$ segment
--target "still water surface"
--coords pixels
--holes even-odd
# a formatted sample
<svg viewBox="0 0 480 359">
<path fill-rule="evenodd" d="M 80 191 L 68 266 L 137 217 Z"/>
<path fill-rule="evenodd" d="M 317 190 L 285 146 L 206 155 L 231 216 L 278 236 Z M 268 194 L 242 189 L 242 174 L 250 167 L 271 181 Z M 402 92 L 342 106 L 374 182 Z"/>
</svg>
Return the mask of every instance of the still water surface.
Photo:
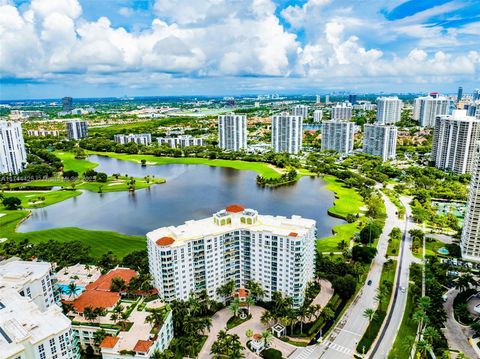
<svg viewBox="0 0 480 359">
<path fill-rule="evenodd" d="M 181 224 L 188 220 L 204 218 L 232 203 L 237 203 L 257 210 L 262 214 L 290 216 L 294 214 L 317 220 L 318 238 L 330 235 L 333 226 L 344 222 L 327 214 L 327 209 L 333 204 L 334 194 L 325 188 L 325 182 L 319 178 L 304 177 L 295 184 L 271 189 L 256 186 L 256 172 L 201 165 L 187 165 L 177 164 L 143 167 L 137 163 L 93 155 L 89 160 L 100 164 L 95 170 L 110 174 L 117 173 L 140 177 L 150 175 L 167 179 L 166 183 L 152 186 L 148 189 L 138 190 L 134 193 L 122 192 L 113 192 L 100 194 L 86 191 L 81 195 L 41 209 L 35 209 L 30 217 L 19 226 L 19 231 L 23 232 L 60 227 L 75 227 L 98 230 L 109 230 L 134 235 L 142 235 L 158 227 Z"/>
</svg>

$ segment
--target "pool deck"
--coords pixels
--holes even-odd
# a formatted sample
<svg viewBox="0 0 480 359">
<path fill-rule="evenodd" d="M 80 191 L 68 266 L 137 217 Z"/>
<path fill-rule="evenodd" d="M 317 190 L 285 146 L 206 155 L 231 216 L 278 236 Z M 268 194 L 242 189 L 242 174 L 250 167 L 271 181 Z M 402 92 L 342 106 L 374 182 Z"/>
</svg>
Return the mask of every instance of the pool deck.
<svg viewBox="0 0 480 359">
<path fill-rule="evenodd" d="M 67 285 L 74 281 L 77 286 L 85 287 L 99 278 L 101 274 L 99 268 L 92 266 L 85 268 L 85 265 L 81 264 L 76 264 L 76 265 L 64 268 L 59 271 L 55 276 L 56 280 L 59 285 Z"/>
</svg>

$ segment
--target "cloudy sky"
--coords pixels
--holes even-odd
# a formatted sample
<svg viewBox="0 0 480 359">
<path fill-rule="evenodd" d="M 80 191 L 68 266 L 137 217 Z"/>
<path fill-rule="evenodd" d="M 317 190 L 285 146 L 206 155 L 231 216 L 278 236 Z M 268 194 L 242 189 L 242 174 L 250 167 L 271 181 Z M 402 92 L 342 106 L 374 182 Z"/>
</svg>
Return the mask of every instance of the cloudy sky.
<svg viewBox="0 0 480 359">
<path fill-rule="evenodd" d="M 156 0 L 0 0 L 0 99 L 53 98 L 68 95 L 76 97 L 155 95 L 214 95 L 268 93 L 311 93 L 338 90 L 357 92 L 455 91 L 457 86 L 462 85 L 467 93 L 480 85 L 480 0 Z"/>
</svg>

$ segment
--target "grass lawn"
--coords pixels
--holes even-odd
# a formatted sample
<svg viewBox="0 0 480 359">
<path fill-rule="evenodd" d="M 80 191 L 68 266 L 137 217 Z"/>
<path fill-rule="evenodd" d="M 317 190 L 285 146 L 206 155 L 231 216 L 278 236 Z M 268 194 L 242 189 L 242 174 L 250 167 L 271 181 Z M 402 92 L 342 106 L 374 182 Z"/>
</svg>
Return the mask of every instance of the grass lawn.
<svg viewBox="0 0 480 359">
<path fill-rule="evenodd" d="M 79 228 L 72 227 L 58 228 L 22 233 L 16 232 L 16 228 L 19 222 L 25 218 L 29 212 L 24 210 L 12 211 L 1 210 L 0 215 L 5 214 L 0 219 L 1 236 L 18 241 L 27 238 L 33 243 L 43 242 L 52 239 L 62 242 L 73 241 L 78 240 L 91 247 L 91 255 L 95 257 L 99 257 L 110 250 L 119 257 L 123 257 L 133 251 L 138 250 L 142 250 L 146 248 L 146 239 L 142 236 L 132 236 L 109 231 L 84 230 Z"/>
<path fill-rule="evenodd" d="M 98 164 L 87 160 L 83 160 L 75 159 L 75 155 L 73 153 L 69 152 L 56 151 L 52 153 L 62 160 L 64 167 L 64 171 L 72 170 L 75 171 L 81 175 L 88 169 L 92 169 L 98 166 Z"/>
<path fill-rule="evenodd" d="M 334 192 L 336 198 L 334 201 L 334 205 L 327 211 L 333 216 L 345 219 L 348 214 L 356 214 L 360 213 L 360 209 L 364 204 L 362 197 L 358 193 L 355 189 L 345 187 L 342 181 L 331 175 L 327 175 L 322 178 L 327 182 L 326 188 Z M 337 244 L 344 240 L 348 245 L 352 237 L 359 230 L 359 226 L 365 218 L 360 217 L 356 222 L 338 225 L 333 227 L 333 235 L 319 240 L 317 242 L 317 250 L 321 252 L 333 252 L 340 251 Z"/>
<path fill-rule="evenodd" d="M 388 243 L 387 251 L 387 255 L 390 256 L 398 256 L 399 254 L 401 239 L 392 238 Z"/>
<path fill-rule="evenodd" d="M 232 168 L 240 170 L 249 170 L 254 171 L 266 178 L 280 177 L 281 174 L 267 164 L 262 162 L 251 162 L 236 160 L 230 160 L 216 159 L 212 160 L 203 158 L 186 158 L 158 157 L 151 155 L 127 154 L 107 152 L 97 152 L 89 151 L 90 154 L 95 154 L 108 157 L 140 163 L 142 159 L 146 160 L 148 164 L 162 165 L 167 164 L 197 164 Z"/>
<path fill-rule="evenodd" d="M 382 272 L 380 281 L 381 285 L 385 283 L 388 289 L 385 293 L 385 298 L 379 305 L 376 311 L 376 317 L 370 323 L 366 331 L 357 346 L 357 352 L 362 354 L 363 353 L 367 353 L 378 334 L 380 330 L 387 313 L 388 306 L 392 296 L 393 285 L 397 263 L 397 261 L 385 263 Z"/>
<path fill-rule="evenodd" d="M 425 256 L 437 256 L 439 255 L 438 250 L 440 248 L 445 246 L 446 245 L 442 242 L 433 238 L 428 239 L 426 234 L 425 246 L 426 246 Z M 421 245 L 416 251 L 412 249 L 412 252 L 416 258 L 422 259 L 422 256 L 423 250 Z"/>
<path fill-rule="evenodd" d="M 39 208 L 43 207 L 60 202 L 66 199 L 74 197 L 81 194 L 81 191 L 67 190 L 58 190 L 56 191 L 21 191 L 13 192 L 5 191 L 4 194 L 5 197 L 15 197 L 19 198 L 22 202 L 20 207 L 27 208 Z M 0 203 L 0 209 L 6 208 Z"/>
<path fill-rule="evenodd" d="M 358 193 L 355 189 L 351 188 L 345 187 L 342 181 L 331 175 L 327 175 L 322 178 L 327 183 L 326 188 L 334 192 L 336 198 L 333 206 L 329 209 L 329 213 L 335 216 L 345 219 L 348 214 L 356 214 L 360 212 L 360 209 L 364 204 L 362 197 Z"/>
<path fill-rule="evenodd" d="M 253 317 L 250 315 L 248 315 L 248 316 L 243 319 L 242 319 L 238 316 L 233 316 L 228 320 L 226 325 L 228 330 L 233 328 L 247 321 Z"/>
<path fill-rule="evenodd" d="M 414 307 L 412 289 L 411 284 L 409 287 L 406 305 L 401 324 L 392 348 L 389 354 L 388 359 L 408 359 L 410 353 L 405 347 L 405 339 L 409 337 L 415 337 L 416 335 L 418 325 L 411 319 L 413 315 L 414 311 Z"/>
</svg>

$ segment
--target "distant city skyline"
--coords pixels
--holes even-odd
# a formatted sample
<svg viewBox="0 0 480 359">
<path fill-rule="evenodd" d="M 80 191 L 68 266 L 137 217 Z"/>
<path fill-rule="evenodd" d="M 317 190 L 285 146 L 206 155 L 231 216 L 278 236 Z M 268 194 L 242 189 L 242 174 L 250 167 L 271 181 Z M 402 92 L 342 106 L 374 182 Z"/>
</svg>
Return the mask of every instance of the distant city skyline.
<svg viewBox="0 0 480 359">
<path fill-rule="evenodd" d="M 439 91 L 445 93 L 455 93 L 460 85 L 469 94 L 480 82 L 480 2 L 468 0 L 393 0 L 381 2 L 370 0 L 360 2 L 323 0 L 225 0 L 211 1 L 127 0 L 106 2 L 86 0 L 0 0 L 0 54 L 0 100 L 75 97 L 98 97 L 188 95 L 233 95 L 271 92 L 284 94 L 326 92 L 341 90 L 394 93 Z"/>
</svg>

